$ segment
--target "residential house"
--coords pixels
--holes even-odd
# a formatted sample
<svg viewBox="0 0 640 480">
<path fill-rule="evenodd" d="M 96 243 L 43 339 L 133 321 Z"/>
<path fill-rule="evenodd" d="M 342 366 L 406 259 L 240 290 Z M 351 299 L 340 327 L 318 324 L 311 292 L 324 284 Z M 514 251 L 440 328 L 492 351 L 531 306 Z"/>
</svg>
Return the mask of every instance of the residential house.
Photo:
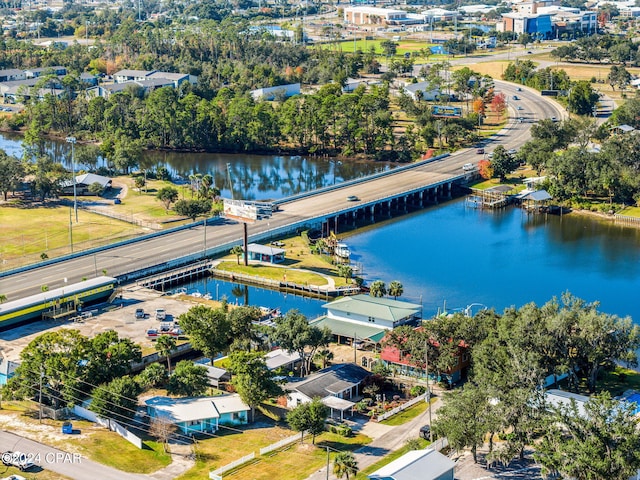
<svg viewBox="0 0 640 480">
<path fill-rule="evenodd" d="M 276 370 L 281 368 L 286 369 L 293 369 L 297 363 L 301 361 L 299 352 L 288 352 L 279 348 L 268 352 L 265 356 L 265 363 L 270 371 Z"/>
<path fill-rule="evenodd" d="M 420 321 L 422 307 L 418 304 L 383 298 L 377 298 L 361 294 L 360 295 L 348 296 L 323 305 L 327 311 L 326 315 L 320 317 L 310 323 L 321 328 L 328 327 L 337 338 L 339 344 L 353 339 L 376 343 L 380 342 L 388 330 L 403 325 L 414 325 Z"/>
<path fill-rule="evenodd" d="M 44 75 L 49 75 L 64 76 L 68 74 L 66 67 L 60 66 L 51 66 L 47 67 L 44 67 L 24 70 L 27 79 L 32 78 L 37 78 Z"/>
<path fill-rule="evenodd" d="M 21 80 L 26 80 L 26 75 L 24 71 L 19 69 L 5 69 L 0 71 L 0 82 L 16 81 Z"/>
<path fill-rule="evenodd" d="M 586 412 L 583 406 L 589 401 L 589 397 L 574 393 L 556 389 L 550 389 L 544 392 L 545 404 L 549 407 L 568 407 L 573 403 L 575 403 L 579 415 L 586 416 Z"/>
<path fill-rule="evenodd" d="M 209 381 L 209 385 L 216 388 L 220 388 L 222 384 L 231 381 L 231 374 L 227 370 L 213 366 L 202 364 L 207 370 L 207 376 Z"/>
<path fill-rule="evenodd" d="M 284 387 L 287 392 L 287 408 L 294 408 L 299 404 L 310 402 L 315 398 L 320 398 L 324 404 L 330 408 L 331 416 L 338 411 L 342 420 L 345 411 L 351 410 L 356 404 L 352 401 L 360 396 L 360 386 L 364 379 L 370 376 L 370 372 L 355 364 L 346 363 L 331 366 L 310 375 L 301 382 L 290 382 Z"/>
<path fill-rule="evenodd" d="M 402 89 L 403 92 L 414 100 L 434 101 L 439 99 L 442 96 L 444 96 L 438 88 L 431 88 L 431 82 L 418 82 L 416 83 L 410 83 L 405 85 Z"/>
<path fill-rule="evenodd" d="M 113 76 L 115 83 L 123 83 L 144 80 L 151 74 L 155 73 L 155 70 L 145 71 L 147 70 L 139 70 L 123 69 L 113 74 Z"/>
<path fill-rule="evenodd" d="M 454 474 L 455 462 L 439 452 L 432 448 L 430 449 L 409 451 L 407 453 L 367 476 L 371 480 L 454 480 Z"/>
<path fill-rule="evenodd" d="M 380 358 L 384 364 L 396 372 L 397 374 L 415 377 L 424 377 L 425 371 L 423 365 L 423 358 L 415 362 L 407 352 L 390 345 L 385 345 L 380 352 Z M 456 383 L 465 377 L 470 366 L 470 355 L 468 349 L 468 345 L 462 341 L 458 345 L 458 349 L 455 354 L 456 358 L 456 364 L 448 371 L 439 373 L 441 377 L 434 379 L 438 381 L 445 381 L 451 383 Z M 437 347 L 440 345 L 435 341 L 431 341 L 431 345 Z"/>
<path fill-rule="evenodd" d="M 107 177 L 91 173 L 87 173 L 76 176 L 76 191 L 77 195 L 95 195 L 89 191 L 89 187 L 95 183 L 98 183 L 102 188 L 103 192 L 112 187 L 112 179 Z M 62 188 L 62 193 L 68 195 L 73 193 L 73 181 L 68 181 L 63 183 Z"/>
<path fill-rule="evenodd" d="M 216 432 L 221 425 L 242 425 L 248 423 L 248 413 L 251 408 L 243 402 L 238 394 L 230 394 L 212 397 L 182 398 L 175 398 L 156 396 L 145 401 L 147 412 L 151 418 L 160 418 L 176 424 L 182 433 L 187 434 L 202 432 Z"/>
</svg>

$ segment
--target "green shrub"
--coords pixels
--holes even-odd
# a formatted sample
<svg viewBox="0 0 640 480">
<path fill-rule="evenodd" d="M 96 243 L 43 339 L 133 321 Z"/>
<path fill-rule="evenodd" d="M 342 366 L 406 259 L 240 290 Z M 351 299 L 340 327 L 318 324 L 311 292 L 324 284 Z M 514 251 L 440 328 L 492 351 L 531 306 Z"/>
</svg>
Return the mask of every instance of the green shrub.
<svg viewBox="0 0 640 480">
<path fill-rule="evenodd" d="M 414 385 L 410 390 L 410 395 L 414 397 L 421 395 L 426 392 L 426 387 L 422 385 Z"/>
</svg>

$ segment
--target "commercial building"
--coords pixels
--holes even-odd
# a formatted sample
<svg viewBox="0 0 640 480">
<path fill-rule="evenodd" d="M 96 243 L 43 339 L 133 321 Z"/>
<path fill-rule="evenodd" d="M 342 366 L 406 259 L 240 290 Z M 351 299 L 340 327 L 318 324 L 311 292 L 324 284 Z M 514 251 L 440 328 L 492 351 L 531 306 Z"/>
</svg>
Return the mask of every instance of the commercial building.
<svg viewBox="0 0 640 480">
<path fill-rule="evenodd" d="M 348 7 L 344 8 L 344 20 L 346 24 L 361 25 L 384 25 L 397 24 L 407 20 L 407 12 L 403 10 L 399 10 L 366 6 L 357 6 L 355 7 Z"/>
</svg>

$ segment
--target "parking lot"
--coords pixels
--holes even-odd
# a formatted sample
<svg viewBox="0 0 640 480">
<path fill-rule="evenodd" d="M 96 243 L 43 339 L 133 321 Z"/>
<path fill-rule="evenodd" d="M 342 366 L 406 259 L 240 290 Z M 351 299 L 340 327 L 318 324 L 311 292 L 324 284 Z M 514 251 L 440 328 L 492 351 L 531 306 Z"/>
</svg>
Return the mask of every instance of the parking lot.
<svg viewBox="0 0 640 480">
<path fill-rule="evenodd" d="M 122 298 L 115 300 L 112 304 L 86 308 L 82 319 L 62 321 L 56 320 L 46 320 L 34 322 L 5 331 L 0 332 L 0 349 L 5 359 L 18 362 L 20 353 L 33 339 L 45 332 L 66 328 L 78 329 L 85 336 L 92 337 L 99 333 L 109 330 L 115 330 L 122 338 L 129 338 L 139 344 L 143 350 L 152 346 L 152 339 L 147 336 L 147 330 L 159 328 L 161 323 L 155 316 L 155 309 L 165 309 L 166 317 L 162 323 L 170 323 L 181 314 L 186 312 L 197 303 L 186 300 L 165 296 L 156 291 L 133 285 L 122 290 Z M 136 309 L 144 309 L 144 317 L 136 318 Z"/>
</svg>

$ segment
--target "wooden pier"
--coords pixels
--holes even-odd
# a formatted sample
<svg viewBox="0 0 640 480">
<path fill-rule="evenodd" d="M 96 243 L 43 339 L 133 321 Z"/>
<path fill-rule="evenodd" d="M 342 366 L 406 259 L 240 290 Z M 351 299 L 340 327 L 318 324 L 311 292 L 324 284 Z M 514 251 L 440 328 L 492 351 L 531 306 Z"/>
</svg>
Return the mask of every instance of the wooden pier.
<svg viewBox="0 0 640 480">
<path fill-rule="evenodd" d="M 473 193 L 466 198 L 465 202 L 467 206 L 475 208 L 488 208 L 492 209 L 505 207 L 512 202 L 514 187 L 509 185 L 499 185 L 488 189 L 471 189 Z"/>
<path fill-rule="evenodd" d="M 165 272 L 161 274 L 142 279 L 136 282 L 137 285 L 153 289 L 159 289 L 164 291 L 167 286 L 179 284 L 195 278 L 201 278 L 209 275 L 213 265 L 212 260 L 206 260 L 191 264 L 187 266 Z"/>
</svg>

